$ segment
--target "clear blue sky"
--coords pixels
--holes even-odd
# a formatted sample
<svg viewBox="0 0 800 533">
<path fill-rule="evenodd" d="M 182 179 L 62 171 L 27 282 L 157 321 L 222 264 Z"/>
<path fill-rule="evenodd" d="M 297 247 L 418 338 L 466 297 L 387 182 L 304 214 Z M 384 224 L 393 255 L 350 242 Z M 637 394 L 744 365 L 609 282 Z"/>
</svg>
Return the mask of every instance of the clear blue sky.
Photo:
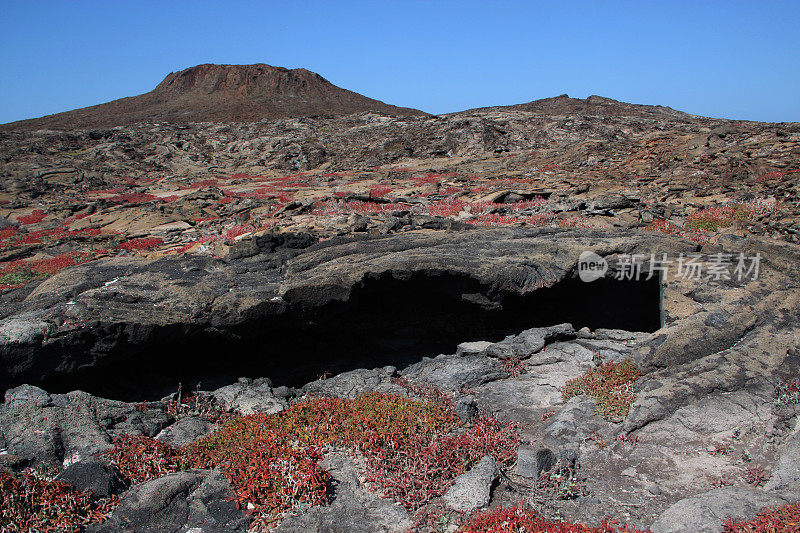
<svg viewBox="0 0 800 533">
<path fill-rule="evenodd" d="M 582 98 L 595 94 L 635 103 L 661 104 L 700 115 L 767 121 L 800 121 L 800 1 L 761 0 L 741 1 L 490 1 L 237 1 L 138 0 L 68 1 L 0 0 L 0 123 L 68 110 L 150 91 L 167 73 L 202 63 L 246 64 L 259 62 L 292 68 L 305 66 L 337 85 L 389 103 L 441 113 L 481 106 L 514 104 L 565 93 Z"/>
</svg>

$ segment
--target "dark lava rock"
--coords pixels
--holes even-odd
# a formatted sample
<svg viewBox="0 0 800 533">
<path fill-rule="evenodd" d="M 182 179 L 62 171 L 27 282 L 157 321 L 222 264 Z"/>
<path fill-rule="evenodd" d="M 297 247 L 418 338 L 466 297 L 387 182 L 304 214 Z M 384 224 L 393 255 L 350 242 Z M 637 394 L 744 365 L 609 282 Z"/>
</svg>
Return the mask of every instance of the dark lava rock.
<svg viewBox="0 0 800 533">
<path fill-rule="evenodd" d="M 195 529 L 210 533 L 247 531 L 251 519 L 237 509 L 227 478 L 216 470 L 189 470 L 158 478 L 136 485 L 124 493 L 119 504 L 107 522 L 87 528 L 90 533 L 144 533 L 165 532 L 173 533 Z"/>
<path fill-rule="evenodd" d="M 531 479 L 539 479 L 540 473 L 550 471 L 556 462 L 556 455 L 550 450 L 546 448 L 536 448 L 526 445 L 520 445 L 518 452 L 517 461 L 514 472 L 518 476 Z"/>
<path fill-rule="evenodd" d="M 154 436 L 174 420 L 159 409 L 140 409 L 133 404 L 103 399 L 78 391 L 62 395 L 50 395 L 37 387 L 22 386 L 11 390 L 7 396 L 8 401 L 0 406 L 0 431 L 4 436 L 9 453 L 22 457 L 36 467 L 51 471 L 60 472 L 64 465 L 83 460 L 110 449 L 112 439 L 126 434 Z"/>
<path fill-rule="evenodd" d="M 82 491 L 90 491 L 99 497 L 106 497 L 118 492 L 123 486 L 116 471 L 104 462 L 93 459 L 81 461 L 69 465 L 56 479 L 65 482 L 77 490 Z"/>
<path fill-rule="evenodd" d="M 478 409 L 476 399 L 469 397 L 459 397 L 454 406 L 454 411 L 461 421 L 465 423 L 469 422 L 477 416 L 479 411 Z"/>
</svg>

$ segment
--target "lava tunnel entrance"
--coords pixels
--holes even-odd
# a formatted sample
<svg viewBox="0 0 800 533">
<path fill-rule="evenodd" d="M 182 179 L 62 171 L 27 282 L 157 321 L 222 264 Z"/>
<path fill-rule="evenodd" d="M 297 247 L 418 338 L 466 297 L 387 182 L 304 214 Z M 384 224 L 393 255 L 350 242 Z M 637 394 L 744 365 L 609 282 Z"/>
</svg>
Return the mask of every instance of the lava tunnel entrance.
<svg viewBox="0 0 800 533">
<path fill-rule="evenodd" d="M 56 393 L 79 388 L 106 397 L 129 400 L 156 399 L 175 391 L 178 382 L 187 387 L 200 382 L 205 390 L 233 382 L 238 376 L 270 377 L 275 385 L 300 386 L 327 372 L 334 374 L 358 368 L 373 368 L 391 365 L 401 368 L 428 356 L 455 352 L 458 343 L 475 340 L 497 341 L 528 328 L 570 322 L 576 327 L 607 328 L 652 332 L 661 326 L 660 279 L 619 281 L 605 278 L 588 284 L 573 278 L 524 296 L 494 293 L 470 277 L 447 274 L 416 273 L 406 280 L 387 275 L 366 279 L 347 302 L 335 302 L 310 310 L 291 307 L 287 314 L 262 319 L 224 330 L 162 331 L 146 346 L 126 346 L 109 358 L 113 363 L 50 380 L 42 386 Z"/>
</svg>

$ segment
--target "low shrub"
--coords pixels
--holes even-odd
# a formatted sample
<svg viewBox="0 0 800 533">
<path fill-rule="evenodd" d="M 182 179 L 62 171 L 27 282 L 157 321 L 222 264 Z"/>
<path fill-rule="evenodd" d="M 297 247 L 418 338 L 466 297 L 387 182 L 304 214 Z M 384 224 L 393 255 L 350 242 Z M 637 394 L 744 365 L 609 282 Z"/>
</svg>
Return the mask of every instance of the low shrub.
<svg viewBox="0 0 800 533">
<path fill-rule="evenodd" d="M 777 403 L 780 405 L 792 405 L 800 403 L 800 379 L 795 379 L 787 382 L 781 381 L 776 387 L 776 393 Z"/>
<path fill-rule="evenodd" d="M 758 487 L 765 485 L 769 478 L 769 477 L 762 465 L 755 465 L 747 468 L 743 477 L 748 484 Z M 799 522 L 798 526 L 800 526 Z"/>
<path fill-rule="evenodd" d="M 604 519 L 599 526 L 593 527 L 578 523 L 548 520 L 538 515 L 533 510 L 514 507 L 506 507 L 489 510 L 475 515 L 464 525 L 458 529 L 458 533 L 644 533 L 643 531 L 630 529 L 618 526 L 614 520 Z"/>
<path fill-rule="evenodd" d="M 40 222 L 47 216 L 46 212 L 42 210 L 36 209 L 31 212 L 30 214 L 17 217 L 17 222 L 24 225 L 35 224 Z"/>
<path fill-rule="evenodd" d="M 735 519 L 725 521 L 723 533 L 787 533 L 800 531 L 800 503 L 795 503 L 781 506 L 764 508 L 758 513 L 755 518 L 749 521 L 742 521 Z"/>
<path fill-rule="evenodd" d="M 63 269 L 90 261 L 96 258 L 98 254 L 103 253 L 100 249 L 87 252 L 71 252 L 49 258 L 36 260 L 17 260 L 0 264 L 0 290 L 20 287 L 29 281 L 43 278 L 53 275 Z"/>
<path fill-rule="evenodd" d="M 691 214 L 687 217 L 685 227 L 690 230 L 701 230 L 711 232 L 715 232 L 724 227 L 730 226 L 736 221 L 745 221 L 751 219 L 751 214 L 743 205 L 728 205 L 726 206 L 718 206 L 703 209 Z"/>
<path fill-rule="evenodd" d="M 139 238 L 128 240 L 118 245 L 116 249 L 131 251 L 143 251 L 150 250 L 160 247 L 164 242 L 162 239 L 154 237 L 148 237 L 144 238 Z"/>
<path fill-rule="evenodd" d="M 461 425 L 448 398 L 437 391 L 409 386 L 409 392 L 418 398 L 372 392 L 353 400 L 329 398 L 311 398 L 294 404 L 282 413 L 249 415 L 230 422 L 211 435 L 183 448 L 175 449 L 145 437 L 128 437 L 117 440 L 108 458 L 131 483 L 183 469 L 221 467 L 229 478 L 240 507 L 255 515 L 257 525 L 265 528 L 297 504 L 320 505 L 328 502 L 331 477 L 319 464 L 326 450 L 345 448 L 360 456 L 366 468 L 367 481 L 378 490 L 411 510 L 417 510 L 445 492 L 455 478 L 488 454 L 504 465 L 514 460 L 518 443 L 516 427 L 481 415 L 468 426 Z"/>
<path fill-rule="evenodd" d="M 681 237 L 700 244 L 707 244 L 709 241 L 709 236 L 708 232 L 700 228 L 694 229 L 689 229 L 681 228 L 670 222 L 662 220 L 655 220 L 643 228 L 647 231 L 656 232 Z"/>
<path fill-rule="evenodd" d="M 183 467 L 185 459 L 179 452 L 170 446 L 152 438 L 141 436 L 126 435 L 113 441 L 114 448 L 106 453 L 106 457 L 109 463 L 117 468 L 126 484 L 130 485 L 180 471 Z"/>
<path fill-rule="evenodd" d="M 29 472 L 17 476 L 0 469 L 0 531 L 7 532 L 35 533 L 47 531 L 82 531 L 87 525 L 103 522 L 119 501 L 114 497 L 99 500 L 90 492 L 79 492 L 62 482 L 43 479 Z"/>
<path fill-rule="evenodd" d="M 605 418 L 611 420 L 621 420 L 628 414 L 630 407 L 635 399 L 634 382 L 643 373 L 627 358 L 620 363 L 610 362 L 603 363 L 579 377 L 568 381 L 562 389 L 562 397 L 566 400 L 578 395 L 585 394 L 594 399 L 597 403 L 596 412 Z"/>
</svg>

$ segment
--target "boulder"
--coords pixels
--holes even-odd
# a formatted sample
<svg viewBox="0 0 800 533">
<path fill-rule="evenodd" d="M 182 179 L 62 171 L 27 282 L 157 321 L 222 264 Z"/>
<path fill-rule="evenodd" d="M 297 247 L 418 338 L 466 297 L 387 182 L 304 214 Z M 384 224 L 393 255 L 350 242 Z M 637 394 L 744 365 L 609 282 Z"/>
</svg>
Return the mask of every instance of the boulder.
<svg viewBox="0 0 800 533">
<path fill-rule="evenodd" d="M 150 533 L 154 532 L 175 533 L 190 530 L 217 533 L 247 531 L 251 519 L 237 509 L 227 478 L 217 470 L 189 470 L 154 479 L 138 484 L 126 491 L 120 499 L 120 503 L 106 522 L 87 528 L 88 533 Z"/>
<path fill-rule="evenodd" d="M 374 391 L 399 393 L 403 393 L 403 388 L 398 385 L 392 383 L 391 379 L 396 373 L 396 367 L 388 366 L 378 369 L 359 369 L 342 373 L 326 379 L 320 379 L 305 385 L 302 390 L 308 394 L 349 399 L 353 399 L 366 393 Z"/>
<path fill-rule="evenodd" d="M 181 418 L 175 423 L 165 428 L 158 433 L 154 438 L 174 447 L 181 447 L 192 443 L 201 438 L 210 434 L 215 426 L 212 423 L 202 418 L 189 416 Z"/>
<path fill-rule="evenodd" d="M 487 341 L 474 341 L 470 342 L 458 343 L 456 355 L 460 356 L 469 355 L 483 355 L 489 347 L 493 345 L 494 343 Z"/>
<path fill-rule="evenodd" d="M 276 398 L 272 392 L 271 382 L 267 380 L 257 380 L 253 382 L 243 379 L 238 382 L 218 389 L 208 394 L 225 410 L 238 412 L 243 415 L 258 413 L 274 414 L 283 411 L 287 405 L 285 399 Z"/>
<path fill-rule="evenodd" d="M 60 474 L 56 478 L 56 480 L 63 481 L 79 491 L 90 491 L 99 497 L 107 497 L 116 493 L 121 489 L 123 485 L 116 471 L 105 462 L 94 458 L 76 462 L 70 465 Z"/>
<path fill-rule="evenodd" d="M 577 335 L 571 324 L 566 323 L 553 326 L 528 329 L 515 336 L 508 336 L 501 342 L 492 344 L 485 348 L 485 353 L 490 356 L 501 359 L 518 358 L 525 358 L 537 353 L 549 342 L 573 338 Z"/>
<path fill-rule="evenodd" d="M 517 461 L 514 470 L 515 474 L 522 477 L 535 480 L 544 472 L 551 470 L 557 460 L 555 454 L 547 448 L 535 447 L 528 445 L 521 445 L 518 450 Z"/>
<path fill-rule="evenodd" d="M 474 466 L 468 471 L 457 477 L 452 485 L 443 496 L 443 501 L 448 508 L 460 512 L 472 512 L 487 506 L 490 502 L 492 486 L 498 474 L 498 467 L 495 460 L 490 456 L 485 456 Z"/>
<path fill-rule="evenodd" d="M 651 526 L 652 533 L 674 533 L 690 531 L 700 533 L 721 533 L 724 521 L 734 518 L 744 520 L 752 519 L 758 511 L 764 507 L 787 503 L 783 498 L 762 491 L 730 487 L 716 489 L 683 499 L 669 507 Z"/>
<path fill-rule="evenodd" d="M 78 391 L 62 395 L 50 395 L 34 387 L 23 386 L 11 390 L 7 396 L 7 402 L 0 406 L 0 429 L 5 439 L 8 452 L 27 460 L 32 466 L 56 473 L 69 465 L 110 449 L 112 439 L 126 434 L 154 436 L 173 421 L 171 417 L 158 409 L 140 409 L 133 404 L 103 399 Z"/>
<path fill-rule="evenodd" d="M 446 390 L 459 390 L 463 387 L 473 387 L 491 381 L 499 379 L 506 376 L 499 364 L 486 356 L 474 355 L 457 356 L 453 355 L 441 355 L 432 359 L 427 358 L 420 362 L 412 365 L 400 372 L 403 377 L 411 381 L 423 382 L 438 388 Z"/>
</svg>

